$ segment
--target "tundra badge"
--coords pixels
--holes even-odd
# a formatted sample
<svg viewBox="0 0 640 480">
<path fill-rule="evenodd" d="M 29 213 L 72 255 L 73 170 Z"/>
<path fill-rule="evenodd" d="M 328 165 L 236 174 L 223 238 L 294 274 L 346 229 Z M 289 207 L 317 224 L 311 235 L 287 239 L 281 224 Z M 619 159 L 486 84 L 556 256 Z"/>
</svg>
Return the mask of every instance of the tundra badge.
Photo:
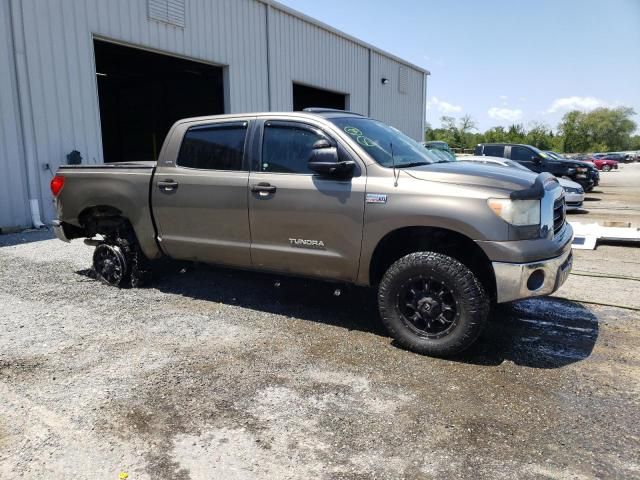
<svg viewBox="0 0 640 480">
<path fill-rule="evenodd" d="M 325 245 L 323 241 L 319 240 L 315 240 L 295 238 L 289 238 L 289 243 L 290 241 L 291 246 L 301 248 L 325 249 Z"/>
<path fill-rule="evenodd" d="M 381 204 L 387 203 L 387 195 L 385 194 L 376 194 L 372 193 L 366 195 L 366 203 L 383 203 Z"/>
</svg>

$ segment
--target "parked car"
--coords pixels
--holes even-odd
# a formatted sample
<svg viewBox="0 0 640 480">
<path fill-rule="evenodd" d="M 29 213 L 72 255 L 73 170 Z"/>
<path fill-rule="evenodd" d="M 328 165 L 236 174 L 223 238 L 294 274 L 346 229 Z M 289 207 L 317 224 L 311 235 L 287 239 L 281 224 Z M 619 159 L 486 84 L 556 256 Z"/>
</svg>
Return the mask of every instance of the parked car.
<svg viewBox="0 0 640 480">
<path fill-rule="evenodd" d="M 631 158 L 622 153 L 607 153 L 601 158 L 604 160 L 614 161 L 616 162 L 629 163 L 633 161 Z"/>
<path fill-rule="evenodd" d="M 556 159 L 542 151 L 530 145 L 497 143 L 489 144 L 478 144 L 475 149 L 475 155 L 501 157 L 510 159 L 516 161 L 532 171 L 537 172 L 548 172 L 559 178 L 566 177 L 580 184 L 584 190 L 588 192 L 599 183 L 599 175 L 596 168 L 591 164 L 574 160 L 566 159 Z"/>
<path fill-rule="evenodd" d="M 609 160 L 603 157 L 597 158 L 586 155 L 582 155 L 573 159 L 575 160 L 579 160 L 583 162 L 588 162 L 594 165 L 597 170 L 601 170 L 607 172 L 613 169 L 618 169 L 618 162 L 613 160 Z M 565 159 L 568 157 L 564 157 L 560 154 L 552 151 L 546 151 L 546 153 L 557 159 Z"/>
<path fill-rule="evenodd" d="M 617 161 L 608 159 L 604 157 L 597 158 L 593 157 L 585 157 L 582 161 L 593 163 L 595 167 L 599 170 L 606 172 L 613 170 L 617 170 L 619 167 Z"/>
<path fill-rule="evenodd" d="M 60 167 L 50 184 L 58 214 L 53 229 L 60 240 L 86 237 L 95 246 L 93 265 L 97 278 L 112 286 L 138 285 L 153 259 L 165 257 L 376 287 L 381 320 L 399 345 L 423 354 L 452 356 L 473 344 L 486 324 L 491 304 L 550 294 L 564 283 L 572 267 L 572 228 L 565 218 L 565 192 L 552 175 L 460 162 L 441 162 L 422 145 L 381 122 L 352 113 L 326 109 L 308 109 L 304 112 L 237 114 L 184 119 L 172 125 L 156 162 L 69 166 Z"/>
<path fill-rule="evenodd" d="M 429 141 L 422 143 L 426 148 L 435 152 L 444 152 L 451 162 L 456 160 L 456 154 L 452 151 L 447 143 L 443 141 Z"/>
<path fill-rule="evenodd" d="M 565 178 L 557 178 L 558 181 L 565 191 L 565 198 L 567 209 L 567 211 L 578 210 L 582 208 L 585 196 L 585 192 L 581 185 Z M 462 157 L 458 161 L 468 161 L 481 163 L 489 165 L 496 165 L 530 171 L 525 167 L 519 163 L 512 160 L 499 157 L 479 156 L 474 155 Z"/>
</svg>

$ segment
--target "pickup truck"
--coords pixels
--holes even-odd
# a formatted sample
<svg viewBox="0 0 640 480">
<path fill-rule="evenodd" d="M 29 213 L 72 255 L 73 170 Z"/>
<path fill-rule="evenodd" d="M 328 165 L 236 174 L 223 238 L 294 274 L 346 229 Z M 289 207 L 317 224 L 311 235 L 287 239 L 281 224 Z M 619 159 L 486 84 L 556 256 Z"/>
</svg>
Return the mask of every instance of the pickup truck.
<svg viewBox="0 0 640 480">
<path fill-rule="evenodd" d="M 531 145 L 519 144 L 489 143 L 487 144 L 478 144 L 475 149 L 474 155 L 484 156 L 503 157 L 517 162 L 534 172 L 547 172 L 559 178 L 566 178 L 580 184 L 585 192 L 590 192 L 599 182 L 599 174 L 596 168 L 589 163 L 562 157 L 557 154 L 544 152 Z"/>
<path fill-rule="evenodd" d="M 78 237 L 95 246 L 93 265 L 98 279 L 116 287 L 137 286 L 155 260 L 164 257 L 376 287 L 381 320 L 399 345 L 419 353 L 438 356 L 455 355 L 473 344 L 487 322 L 492 304 L 553 293 L 566 280 L 572 265 L 572 228 L 565 220 L 565 193 L 553 175 L 460 162 L 444 162 L 417 142 L 384 123 L 354 113 L 324 109 L 308 109 L 302 112 L 240 114 L 183 119 L 173 124 L 156 162 L 61 166 L 50 184 L 57 208 L 54 232 L 64 242 Z"/>
</svg>

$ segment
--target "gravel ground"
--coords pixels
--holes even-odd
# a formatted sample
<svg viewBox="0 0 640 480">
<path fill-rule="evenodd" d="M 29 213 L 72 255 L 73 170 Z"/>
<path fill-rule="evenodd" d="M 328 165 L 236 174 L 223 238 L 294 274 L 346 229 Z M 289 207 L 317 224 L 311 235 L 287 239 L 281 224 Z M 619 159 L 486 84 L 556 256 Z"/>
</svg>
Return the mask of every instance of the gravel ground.
<svg viewBox="0 0 640 480">
<path fill-rule="evenodd" d="M 69 246 L 51 238 L 49 231 L 0 236 L 0 422 L 0 478 L 67 479 L 117 479 L 120 472 L 127 472 L 130 479 L 395 478 L 541 479 L 640 478 L 640 362 L 637 299 L 640 292 L 639 249 L 617 246 L 577 252 L 574 270 L 592 275 L 576 275 L 552 298 L 523 301 L 500 309 L 478 343 L 461 357 L 445 360 L 422 357 L 397 348 L 384 332 L 376 314 L 373 294 L 365 289 L 348 288 L 337 298 L 328 284 L 191 265 L 170 265 L 147 289 L 119 290 L 100 284 L 87 275 L 92 250 L 76 240 Z M 605 280 L 607 288 L 625 292 L 620 299 L 601 296 Z M 601 278 L 621 270 L 631 279 Z M 596 305 L 591 302 L 629 307 Z"/>
</svg>

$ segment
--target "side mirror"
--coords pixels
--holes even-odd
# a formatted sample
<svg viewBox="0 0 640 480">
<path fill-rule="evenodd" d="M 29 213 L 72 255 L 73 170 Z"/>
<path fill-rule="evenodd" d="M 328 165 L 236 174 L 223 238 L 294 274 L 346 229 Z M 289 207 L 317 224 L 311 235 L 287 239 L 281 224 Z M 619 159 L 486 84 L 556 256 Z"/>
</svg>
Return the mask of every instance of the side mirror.
<svg viewBox="0 0 640 480">
<path fill-rule="evenodd" d="M 355 167 L 355 161 L 340 161 L 338 155 L 337 148 L 332 146 L 326 139 L 319 139 L 313 146 L 308 163 L 309 169 L 321 175 L 328 176 L 346 176 L 351 173 Z"/>
</svg>

